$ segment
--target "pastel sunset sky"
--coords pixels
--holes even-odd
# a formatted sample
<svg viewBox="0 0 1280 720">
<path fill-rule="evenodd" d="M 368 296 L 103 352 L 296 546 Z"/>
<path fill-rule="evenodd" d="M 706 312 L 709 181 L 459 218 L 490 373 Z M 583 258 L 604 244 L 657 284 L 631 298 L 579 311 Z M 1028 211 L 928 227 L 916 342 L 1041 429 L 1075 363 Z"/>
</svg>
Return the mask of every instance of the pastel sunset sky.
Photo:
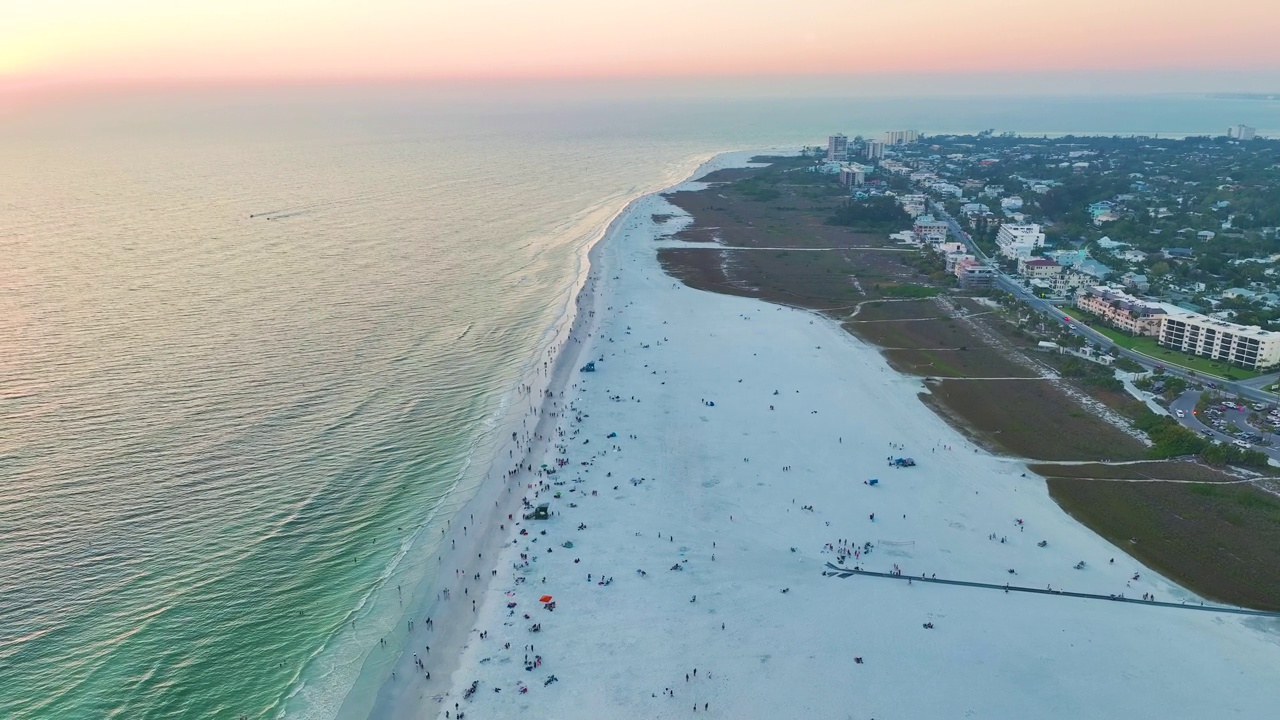
<svg viewBox="0 0 1280 720">
<path fill-rule="evenodd" d="M 1280 72 L 1280 4 L 1275 0 L 1235 0 L 1222 4 L 1181 0 L 0 0 L 0 78 L 9 82 L 230 81 L 808 75 L 1099 71 Z"/>
</svg>

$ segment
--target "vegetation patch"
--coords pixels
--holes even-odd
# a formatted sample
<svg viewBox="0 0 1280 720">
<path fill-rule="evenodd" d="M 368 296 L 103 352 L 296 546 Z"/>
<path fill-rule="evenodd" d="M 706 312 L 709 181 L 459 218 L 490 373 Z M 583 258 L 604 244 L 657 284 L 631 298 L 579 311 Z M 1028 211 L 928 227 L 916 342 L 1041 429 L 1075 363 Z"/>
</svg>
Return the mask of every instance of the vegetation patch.
<svg viewBox="0 0 1280 720">
<path fill-rule="evenodd" d="M 1145 459 L 1147 449 L 1144 444 L 1079 404 L 1050 381 L 1026 380 L 993 380 L 987 381 L 941 380 L 932 385 L 932 393 L 921 395 L 922 400 L 963 430 L 970 429 L 976 440 L 1003 452 L 1027 458 L 1045 460 L 1100 460 L 1119 461 Z"/>
<path fill-rule="evenodd" d="M 941 291 L 940 287 L 907 283 L 902 284 L 892 285 L 882 287 L 879 294 L 884 297 L 892 298 L 915 299 L 936 297 Z"/>
<path fill-rule="evenodd" d="M 854 326 L 864 322 L 874 322 L 888 320 L 912 320 L 936 318 L 942 318 L 947 315 L 946 311 L 936 303 L 930 300 L 916 300 L 895 301 L 877 300 L 863 302 L 849 325 Z"/>
<path fill-rule="evenodd" d="M 1203 596 L 1226 603 L 1265 610 L 1280 610 L 1280 575 L 1272 571 L 1280 565 L 1280 500 L 1249 485 L 1105 482 L 1052 476 L 1048 481 L 1049 493 L 1068 513 L 1150 567 Z"/>
<path fill-rule="evenodd" d="M 1010 359 L 998 349 L 987 347 L 976 347 L 965 350 L 911 349 L 883 350 L 882 354 L 893 368 L 899 372 L 922 377 L 957 378 L 976 378 L 1035 377 L 1035 373 L 1024 366 Z"/>
</svg>

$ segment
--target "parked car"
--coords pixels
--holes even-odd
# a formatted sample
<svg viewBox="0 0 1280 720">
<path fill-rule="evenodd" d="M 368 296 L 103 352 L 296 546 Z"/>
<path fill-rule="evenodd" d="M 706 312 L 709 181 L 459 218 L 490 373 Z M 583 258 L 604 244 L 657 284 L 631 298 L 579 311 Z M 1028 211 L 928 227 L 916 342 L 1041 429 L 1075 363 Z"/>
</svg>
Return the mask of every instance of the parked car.
<svg viewBox="0 0 1280 720">
<path fill-rule="evenodd" d="M 1184 411 L 1179 409 L 1180 410 L 1176 410 L 1176 416 L 1179 418 L 1183 418 L 1185 417 L 1185 413 Z"/>
</svg>

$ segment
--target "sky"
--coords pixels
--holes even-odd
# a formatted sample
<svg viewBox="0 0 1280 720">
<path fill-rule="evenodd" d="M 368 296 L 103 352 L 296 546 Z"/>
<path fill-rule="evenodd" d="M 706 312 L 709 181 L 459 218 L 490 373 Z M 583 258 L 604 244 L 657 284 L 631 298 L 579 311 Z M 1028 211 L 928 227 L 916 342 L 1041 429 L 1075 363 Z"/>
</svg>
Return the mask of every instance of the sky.
<svg viewBox="0 0 1280 720">
<path fill-rule="evenodd" d="M 785 78 L 791 76 L 937 77 L 965 76 L 1012 77 L 1132 77 L 1136 86 L 1155 76 L 1175 85 L 1180 76 L 1224 90 L 1280 91 L 1280 50 L 1280 4 L 1273 0 L 1235 0 L 1221 4 L 1187 0 L 525 0 L 0 0 L 0 85 L 46 84 L 169 83 L 404 80 L 593 79 L 687 77 Z"/>
</svg>

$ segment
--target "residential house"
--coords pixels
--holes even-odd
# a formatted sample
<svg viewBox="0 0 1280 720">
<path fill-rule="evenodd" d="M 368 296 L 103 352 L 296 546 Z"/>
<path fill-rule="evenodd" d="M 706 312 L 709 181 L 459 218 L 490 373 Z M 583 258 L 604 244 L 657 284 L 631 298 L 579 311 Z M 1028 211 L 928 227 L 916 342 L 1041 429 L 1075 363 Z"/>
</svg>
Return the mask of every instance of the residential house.
<svg viewBox="0 0 1280 720">
<path fill-rule="evenodd" d="M 1081 261 L 1073 267 L 1076 271 L 1089 276 L 1098 281 L 1105 280 L 1113 271 L 1111 268 L 1092 258 L 1088 258 Z"/>
<path fill-rule="evenodd" d="M 1146 275 L 1129 272 L 1121 276 L 1121 281 L 1126 287 L 1131 288 L 1138 292 L 1143 293 L 1149 292 L 1150 284 Z"/>
<path fill-rule="evenodd" d="M 1222 291 L 1222 297 L 1224 298 L 1251 300 L 1258 294 L 1251 290 L 1243 288 L 1230 288 Z"/>
</svg>

